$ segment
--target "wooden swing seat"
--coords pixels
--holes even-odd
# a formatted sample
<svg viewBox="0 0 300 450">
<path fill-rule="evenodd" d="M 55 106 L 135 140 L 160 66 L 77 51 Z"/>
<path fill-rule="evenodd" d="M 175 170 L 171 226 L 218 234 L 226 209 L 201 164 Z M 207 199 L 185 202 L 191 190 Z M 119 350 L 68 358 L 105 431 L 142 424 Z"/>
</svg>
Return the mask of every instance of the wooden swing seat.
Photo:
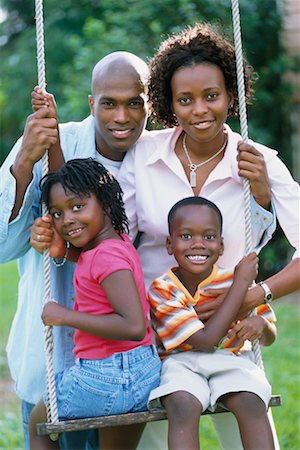
<svg viewBox="0 0 300 450">
<path fill-rule="evenodd" d="M 37 431 L 38 435 L 43 435 L 75 431 L 103 428 L 112 426 L 129 425 L 139 423 L 145 423 L 154 421 L 167 420 L 166 410 L 162 409 L 153 411 L 148 411 L 108 416 L 106 416 L 62 421 L 54 423 L 41 423 L 37 424 Z M 270 400 L 269 407 L 274 407 L 281 406 L 281 399 L 280 395 L 273 395 Z M 220 406 L 219 405 L 213 413 L 209 411 L 205 411 L 202 415 L 208 415 L 229 412 Z"/>
</svg>

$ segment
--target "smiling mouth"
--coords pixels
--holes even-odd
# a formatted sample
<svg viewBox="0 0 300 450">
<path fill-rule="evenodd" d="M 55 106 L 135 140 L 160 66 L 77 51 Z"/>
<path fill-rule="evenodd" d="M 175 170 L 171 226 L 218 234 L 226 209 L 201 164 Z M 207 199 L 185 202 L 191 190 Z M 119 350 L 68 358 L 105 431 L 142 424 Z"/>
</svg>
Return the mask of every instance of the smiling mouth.
<svg viewBox="0 0 300 450">
<path fill-rule="evenodd" d="M 133 129 L 119 130 L 112 129 L 111 131 L 113 135 L 117 138 L 126 138 L 132 133 Z"/>
<path fill-rule="evenodd" d="M 193 126 L 197 129 L 205 129 L 211 126 L 213 122 L 213 120 L 206 120 L 208 121 L 196 122 L 198 123 L 193 123 Z"/>
<path fill-rule="evenodd" d="M 83 229 L 84 228 L 79 228 L 72 230 L 66 233 L 67 236 L 72 237 L 80 233 Z"/>
<path fill-rule="evenodd" d="M 208 256 L 206 255 L 188 255 L 187 258 L 189 261 L 196 262 L 205 262 L 208 258 Z"/>
</svg>

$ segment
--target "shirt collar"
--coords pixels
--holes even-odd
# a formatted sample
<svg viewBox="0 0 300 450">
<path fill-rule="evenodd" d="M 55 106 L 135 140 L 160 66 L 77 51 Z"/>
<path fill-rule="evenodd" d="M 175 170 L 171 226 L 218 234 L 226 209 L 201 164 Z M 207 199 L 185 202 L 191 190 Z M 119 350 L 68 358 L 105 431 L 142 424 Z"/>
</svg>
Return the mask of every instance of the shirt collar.
<svg viewBox="0 0 300 450">
<path fill-rule="evenodd" d="M 167 274 L 169 277 L 180 291 L 187 297 L 190 303 L 194 305 L 198 302 L 201 295 L 201 290 L 203 289 L 212 282 L 215 278 L 219 270 L 218 266 L 215 264 L 211 273 L 207 278 L 198 284 L 198 285 L 195 293 L 193 297 L 190 293 L 175 274 L 174 271 L 177 267 L 170 268 Z"/>
</svg>

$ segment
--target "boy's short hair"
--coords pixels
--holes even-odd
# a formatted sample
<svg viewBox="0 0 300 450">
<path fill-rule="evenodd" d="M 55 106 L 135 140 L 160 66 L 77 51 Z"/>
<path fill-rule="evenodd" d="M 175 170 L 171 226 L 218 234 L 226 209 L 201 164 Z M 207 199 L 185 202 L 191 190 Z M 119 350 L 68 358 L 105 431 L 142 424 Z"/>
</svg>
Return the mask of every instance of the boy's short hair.
<svg viewBox="0 0 300 450">
<path fill-rule="evenodd" d="M 168 225 L 170 235 L 171 233 L 171 226 L 177 211 L 182 207 L 190 205 L 203 205 L 208 207 L 212 209 L 216 212 L 219 219 L 220 225 L 220 232 L 222 232 L 222 228 L 223 220 L 221 212 L 219 208 L 212 202 L 202 197 L 198 197 L 194 196 L 192 197 L 188 197 L 181 200 L 174 204 L 170 210 L 168 214 Z"/>
</svg>

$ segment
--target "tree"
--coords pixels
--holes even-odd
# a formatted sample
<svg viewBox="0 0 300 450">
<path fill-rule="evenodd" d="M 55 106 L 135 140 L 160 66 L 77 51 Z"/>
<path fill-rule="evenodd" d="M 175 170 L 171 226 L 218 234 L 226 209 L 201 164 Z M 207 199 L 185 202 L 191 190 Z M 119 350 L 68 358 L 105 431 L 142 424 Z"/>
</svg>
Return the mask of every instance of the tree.
<svg viewBox="0 0 300 450">
<path fill-rule="evenodd" d="M 56 96 L 61 121 L 82 119 L 89 113 L 87 97 L 90 92 L 90 76 L 92 67 L 103 56 L 111 51 L 122 50 L 132 51 L 146 60 L 151 57 L 163 37 L 197 21 L 208 21 L 220 23 L 232 37 L 231 12 L 231 0 L 151 0 L 118 0 L 117 4 L 109 0 L 67 0 L 63 1 L 47 0 L 44 4 L 46 75 L 48 90 Z M 240 0 L 240 9 L 244 52 L 248 59 L 260 76 L 256 86 L 256 100 L 252 106 L 248 108 L 249 128 L 249 136 L 269 146 L 281 149 L 281 158 L 291 167 L 290 119 L 289 115 L 291 87 L 283 81 L 283 75 L 292 63 L 284 53 L 280 45 L 281 16 L 276 7 L 276 0 Z M 0 92 L 1 128 L 0 163 L 3 161 L 17 137 L 21 135 L 26 117 L 31 112 L 30 94 L 37 81 L 34 6 L 34 0 L 2 0 L 2 6 L 8 13 L 7 19 L 0 25 L 0 46 L 2 42 L 2 64 Z M 238 122 L 232 124 L 238 130 Z"/>
</svg>

